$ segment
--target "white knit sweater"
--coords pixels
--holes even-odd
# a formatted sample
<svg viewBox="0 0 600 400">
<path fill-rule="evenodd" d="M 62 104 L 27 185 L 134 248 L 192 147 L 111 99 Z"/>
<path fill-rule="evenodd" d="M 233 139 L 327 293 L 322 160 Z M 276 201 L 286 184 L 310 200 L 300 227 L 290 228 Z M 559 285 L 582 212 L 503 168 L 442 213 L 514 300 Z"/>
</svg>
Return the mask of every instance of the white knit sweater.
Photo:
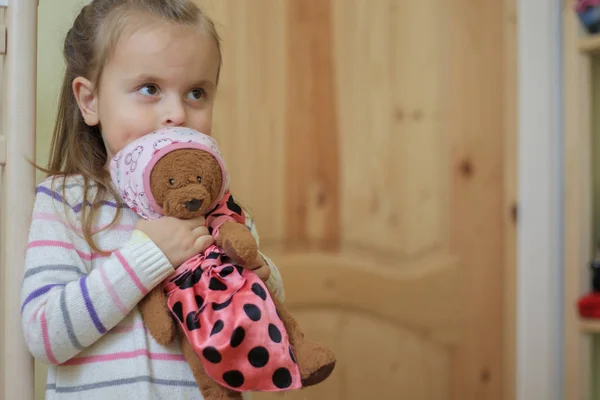
<svg viewBox="0 0 600 400">
<path fill-rule="evenodd" d="M 154 243 L 134 229 L 138 216 L 124 204 L 108 200 L 101 207 L 95 227 L 105 226 L 112 221 L 118 206 L 122 210 L 116 225 L 93 236 L 102 250 L 113 250 L 108 257 L 91 250 L 83 237 L 80 217 L 83 197 L 82 177 L 74 176 L 64 180 L 59 178 L 52 184 L 51 178 L 46 179 L 37 188 L 26 257 L 21 299 L 22 326 L 28 348 L 35 358 L 49 365 L 45 399 L 202 399 L 196 383 L 184 358 L 177 340 L 167 347 L 158 344 L 145 329 L 137 305 L 144 295 L 174 271 L 166 257 Z M 272 273 L 266 285 L 283 301 L 284 296 L 281 277 L 275 265 L 265 256 Z M 249 217 L 246 224 L 259 241 L 253 222 Z M 62 195 L 62 185 L 66 184 L 66 197 Z M 93 198 L 94 186 L 88 198 Z"/>
</svg>

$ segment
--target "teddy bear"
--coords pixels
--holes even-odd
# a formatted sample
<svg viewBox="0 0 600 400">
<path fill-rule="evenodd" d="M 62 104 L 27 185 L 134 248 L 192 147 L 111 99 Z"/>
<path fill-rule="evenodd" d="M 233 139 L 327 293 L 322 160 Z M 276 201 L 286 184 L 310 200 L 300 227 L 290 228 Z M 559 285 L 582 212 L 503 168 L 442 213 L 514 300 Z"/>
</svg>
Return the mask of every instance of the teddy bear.
<svg viewBox="0 0 600 400">
<path fill-rule="evenodd" d="M 185 219 L 204 216 L 210 233 L 216 242 L 203 252 L 184 262 L 173 274 L 147 294 L 138 304 L 145 325 L 154 339 L 160 344 L 168 345 L 177 337 L 203 397 L 208 400 L 227 399 L 241 399 L 241 393 L 253 391 L 273 392 L 299 389 L 321 383 L 331 375 L 336 364 L 336 357 L 330 348 L 307 339 L 293 316 L 252 270 L 252 266 L 263 264 L 257 243 L 245 224 L 245 212 L 230 192 L 228 170 L 216 142 L 212 137 L 188 128 L 162 128 L 130 143 L 112 158 L 110 166 L 111 178 L 126 204 L 143 218 L 152 219 L 168 216 Z"/>
</svg>

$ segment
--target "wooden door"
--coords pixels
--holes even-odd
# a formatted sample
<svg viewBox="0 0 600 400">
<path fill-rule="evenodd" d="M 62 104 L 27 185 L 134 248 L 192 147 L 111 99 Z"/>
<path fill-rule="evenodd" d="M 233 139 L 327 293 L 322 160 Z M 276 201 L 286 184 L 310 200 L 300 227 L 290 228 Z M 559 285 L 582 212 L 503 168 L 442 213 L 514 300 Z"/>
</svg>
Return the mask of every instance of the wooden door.
<svg viewBox="0 0 600 400">
<path fill-rule="evenodd" d="M 316 387 L 283 396 L 288 399 L 360 400 L 365 399 L 498 399 L 502 398 L 504 331 L 513 321 L 505 321 L 504 304 L 505 227 L 510 215 L 505 189 L 505 129 L 503 3 L 498 1 L 436 0 L 198 0 L 215 19 L 223 37 L 224 65 L 217 103 L 214 134 L 222 147 L 232 175 L 233 189 L 254 214 L 261 237 L 261 248 L 278 263 L 284 275 L 288 306 L 296 314 L 308 336 L 332 346 L 340 360 L 330 380 Z M 256 399 L 278 398 L 271 394 L 259 394 Z"/>
</svg>

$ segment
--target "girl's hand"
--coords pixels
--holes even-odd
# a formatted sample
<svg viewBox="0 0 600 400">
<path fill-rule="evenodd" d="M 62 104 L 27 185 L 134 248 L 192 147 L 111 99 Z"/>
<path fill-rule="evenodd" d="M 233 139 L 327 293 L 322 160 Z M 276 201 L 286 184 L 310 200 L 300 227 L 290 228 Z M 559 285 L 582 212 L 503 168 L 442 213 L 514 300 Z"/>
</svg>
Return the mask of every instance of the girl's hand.
<svg viewBox="0 0 600 400">
<path fill-rule="evenodd" d="M 261 280 L 265 282 L 269 279 L 270 275 L 270 268 L 265 262 L 261 255 L 259 254 L 255 263 L 245 267 L 253 271 Z"/>
<path fill-rule="evenodd" d="M 171 264 L 176 269 L 184 262 L 190 258 L 204 251 L 214 243 L 214 237 L 210 235 L 206 226 L 204 217 L 195 218 L 187 220 L 184 220 L 171 217 L 164 217 L 154 220 L 148 220 L 140 219 L 136 224 L 136 228 L 146 234 L 161 250 L 166 256 Z"/>
</svg>

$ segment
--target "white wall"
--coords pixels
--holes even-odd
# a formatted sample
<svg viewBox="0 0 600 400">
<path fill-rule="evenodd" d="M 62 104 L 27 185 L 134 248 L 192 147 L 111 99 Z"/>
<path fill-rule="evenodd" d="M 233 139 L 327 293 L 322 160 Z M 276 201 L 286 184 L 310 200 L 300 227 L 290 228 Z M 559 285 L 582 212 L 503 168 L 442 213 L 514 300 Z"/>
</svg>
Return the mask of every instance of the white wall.
<svg viewBox="0 0 600 400">
<path fill-rule="evenodd" d="M 563 319 L 562 270 L 562 153 L 561 130 L 562 126 L 561 83 L 561 18 L 562 0 L 518 0 L 518 69 L 519 87 L 518 104 L 519 124 L 519 157 L 519 205 L 517 293 L 517 400 L 560 400 L 562 391 L 562 335 Z"/>
</svg>

